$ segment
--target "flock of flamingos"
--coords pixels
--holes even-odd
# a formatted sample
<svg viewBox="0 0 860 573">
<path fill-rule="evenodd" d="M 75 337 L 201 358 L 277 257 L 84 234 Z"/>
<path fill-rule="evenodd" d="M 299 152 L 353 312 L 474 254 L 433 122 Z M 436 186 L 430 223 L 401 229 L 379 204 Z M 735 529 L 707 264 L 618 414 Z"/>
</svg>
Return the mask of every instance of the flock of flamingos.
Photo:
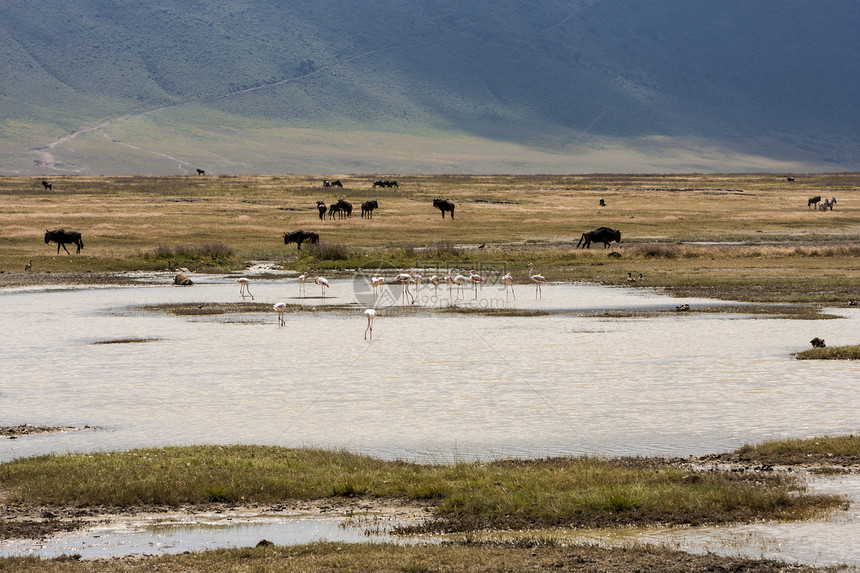
<svg viewBox="0 0 860 573">
<path fill-rule="evenodd" d="M 450 272 L 442 278 L 436 275 L 429 277 L 428 281 L 437 291 L 440 284 L 447 284 L 451 295 L 455 286 L 458 290 L 457 299 L 462 293 L 463 287 L 467 282 L 475 286 L 475 298 L 478 298 L 478 286 L 486 283 L 486 279 L 471 269 L 468 277 L 458 272 L 455 276 Z M 409 289 L 409 284 L 416 284 L 419 289 L 424 277 L 416 272 L 411 273 L 401 272 L 394 277 L 393 281 L 399 282 L 403 288 L 403 299 L 414 305 L 415 299 Z M 529 276 L 536 287 L 536 299 L 542 298 L 541 285 L 548 280 L 540 274 L 533 274 L 533 263 L 528 263 Z M 364 339 L 372 338 L 372 323 L 377 311 L 371 307 L 363 311 L 368 321 Z M 248 295 L 253 301 L 253 296 L 250 290 L 250 278 L 242 277 L 236 281 L 240 286 L 240 294 L 243 299 Z M 510 293 L 516 301 L 516 296 L 513 288 L 514 280 L 510 272 L 500 278 L 505 285 L 506 301 Z M 274 304 L 273 309 L 277 312 L 279 326 L 286 326 L 284 316 L 287 309 L 287 303 L 282 301 Z M 375 295 L 379 296 L 379 288 L 386 284 L 387 280 L 384 276 L 375 276 L 370 278 L 370 285 Z M 314 284 L 320 286 L 322 297 L 326 297 L 326 290 L 330 285 L 327 279 L 317 275 L 313 280 Z M 298 277 L 300 297 L 305 294 L 305 285 L 310 279 L 310 275 L 306 272 Z"/>
</svg>

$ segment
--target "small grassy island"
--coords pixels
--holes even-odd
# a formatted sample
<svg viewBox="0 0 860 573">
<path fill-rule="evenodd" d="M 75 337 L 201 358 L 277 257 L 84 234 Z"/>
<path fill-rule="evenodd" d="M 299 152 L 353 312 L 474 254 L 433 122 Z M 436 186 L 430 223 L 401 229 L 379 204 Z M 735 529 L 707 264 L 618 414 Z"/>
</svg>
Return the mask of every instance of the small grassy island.
<svg viewBox="0 0 860 573">
<path fill-rule="evenodd" d="M 855 360 L 860 359 L 860 345 L 849 345 L 847 346 L 841 346 L 814 348 L 796 354 L 797 360 Z"/>
<path fill-rule="evenodd" d="M 512 460 L 431 465 L 382 460 L 341 451 L 255 446 L 199 446 L 33 457 L 0 464 L 0 498 L 7 514 L 0 526 L 0 538 L 50 534 L 51 522 L 60 530 L 75 527 L 74 515 L 161 510 L 178 507 L 249 506 L 261 507 L 322 501 L 331 506 L 386 504 L 423 507 L 429 517 L 423 525 L 410 527 L 408 532 L 466 534 L 465 541 L 429 545 L 347 544 L 320 543 L 291 547 L 260 547 L 133 559 L 79 562 L 73 559 L 0 558 L 0 571 L 142 571 L 157 568 L 163 571 L 331 571 L 389 571 L 422 570 L 471 571 L 534 570 L 589 571 L 597 564 L 620 572 L 658 567 L 662 570 L 692 571 L 727 566 L 725 570 L 778 571 L 785 565 L 769 561 L 691 555 L 663 548 L 603 549 L 595 547 L 567 547 L 554 540 L 530 537 L 520 542 L 475 541 L 472 534 L 506 530 L 735 523 L 765 519 L 802 520 L 846 505 L 843 496 L 809 494 L 796 472 L 771 471 L 772 464 L 857 466 L 860 461 L 860 436 L 846 436 L 770 442 L 698 459 L 600 458 L 589 457 Z M 711 462 L 748 464 L 745 472 L 718 468 Z M 28 518 L 35 529 L 26 531 Z"/>
</svg>

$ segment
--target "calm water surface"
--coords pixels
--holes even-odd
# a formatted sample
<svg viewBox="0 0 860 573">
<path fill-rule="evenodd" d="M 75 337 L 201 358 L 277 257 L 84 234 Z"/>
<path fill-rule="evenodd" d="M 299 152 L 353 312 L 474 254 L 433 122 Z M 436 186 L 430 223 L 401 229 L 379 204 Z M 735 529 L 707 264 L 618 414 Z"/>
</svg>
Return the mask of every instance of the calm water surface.
<svg viewBox="0 0 860 573">
<path fill-rule="evenodd" d="M 0 292 L 0 320 L 6 327 L 0 371 L 0 424 L 88 426 L 98 429 L 0 440 L 0 461 L 38 454 L 171 445 L 245 443 L 343 448 L 383 458 L 436 462 L 463 459 L 569 454 L 686 456 L 725 451 L 766 439 L 860 432 L 860 365 L 842 361 L 796 361 L 792 356 L 818 335 L 832 345 L 857 343 L 860 310 L 838 309 L 841 320 L 800 320 L 695 313 L 696 306 L 716 301 L 670 298 L 650 289 L 601 287 L 579 284 L 548 284 L 537 302 L 531 285 L 517 285 L 517 301 L 506 301 L 503 287 L 466 290 L 460 305 L 557 311 L 549 316 L 512 317 L 425 313 L 398 314 L 383 306 L 402 303 L 399 285 L 386 292 L 374 323 L 373 342 L 364 340 L 366 293 L 351 280 L 334 280 L 324 301 L 315 285 L 307 285 L 308 297 L 299 300 L 296 280 L 257 280 L 250 285 L 257 302 L 283 301 L 319 306 L 362 301 L 358 309 L 287 314 L 287 326 L 279 329 L 275 312 L 197 317 L 176 317 L 138 309 L 138 305 L 171 302 L 204 304 L 241 301 L 236 283 L 217 277 L 198 277 L 195 287 L 149 286 L 114 288 L 13 290 Z M 689 302 L 694 312 L 662 314 L 646 318 L 601 317 L 602 310 L 670 310 Z M 425 305 L 445 306 L 446 301 L 433 299 L 433 287 L 424 285 L 418 297 Z M 98 344 L 138 338 L 146 342 Z"/>
<path fill-rule="evenodd" d="M 651 318 L 610 318 L 566 314 L 526 317 L 495 317 L 421 313 L 401 317 L 382 308 L 374 323 L 374 341 L 363 340 L 366 323 L 362 310 L 288 314 L 286 328 L 278 328 L 275 312 L 188 318 L 136 310 L 137 305 L 167 302 L 240 302 L 237 284 L 224 282 L 177 288 L 169 286 L 0 292 L 0 321 L 8 326 L 0 372 L 0 422 L 9 424 L 92 426 L 100 429 L 0 441 L 0 461 L 41 453 L 207 443 L 248 443 L 346 448 L 380 457 L 438 461 L 460 458 L 587 453 L 605 455 L 689 455 L 723 451 L 763 439 L 860 432 L 860 388 L 857 364 L 843 361 L 796 361 L 790 354 L 808 348 L 811 337 L 820 336 L 832 345 L 856 343 L 860 311 L 840 308 L 841 320 L 799 320 L 675 312 Z M 543 301 L 535 301 L 532 287 L 519 286 L 520 301 L 509 307 L 566 310 L 674 308 L 678 301 L 647 290 L 559 284 L 545 287 Z M 298 301 L 295 281 L 257 281 L 251 286 L 257 302 Z M 328 299 L 306 298 L 304 303 L 319 305 L 353 300 L 352 281 L 334 281 Z M 486 287 L 478 299 L 504 298 L 503 290 Z M 131 338 L 149 342 L 93 344 Z"/>
</svg>

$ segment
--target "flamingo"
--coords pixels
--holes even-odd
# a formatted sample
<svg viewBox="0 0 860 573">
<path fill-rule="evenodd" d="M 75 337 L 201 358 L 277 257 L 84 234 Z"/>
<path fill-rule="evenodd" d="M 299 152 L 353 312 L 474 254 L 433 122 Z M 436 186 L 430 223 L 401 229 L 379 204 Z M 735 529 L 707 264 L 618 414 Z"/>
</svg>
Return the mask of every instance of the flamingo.
<svg viewBox="0 0 860 573">
<path fill-rule="evenodd" d="M 384 285 L 386 281 L 385 277 L 371 277 L 370 282 L 372 288 L 374 293 L 378 296 L 379 292 L 378 291 L 378 287 Z"/>
<path fill-rule="evenodd" d="M 368 322 L 367 327 L 365 331 L 365 340 L 367 338 L 368 329 L 370 332 L 370 340 L 372 340 L 372 323 L 373 319 L 376 315 L 376 311 L 373 309 L 366 309 L 364 313 L 367 318 Z"/>
<path fill-rule="evenodd" d="M 422 283 L 423 279 L 422 275 L 421 275 L 416 272 L 412 273 L 412 280 L 416 285 L 416 292 L 417 294 L 420 290 L 420 284 Z"/>
<path fill-rule="evenodd" d="M 440 283 L 440 279 L 437 275 L 433 275 L 428 279 L 430 283 L 434 285 L 434 294 L 438 294 L 438 287 Z"/>
<path fill-rule="evenodd" d="M 401 273 L 397 275 L 396 279 L 402 283 L 403 287 L 403 291 L 406 299 L 412 298 L 412 300 L 410 304 L 414 304 L 414 298 L 411 294 L 409 290 L 409 284 L 413 279 L 412 275 L 405 273 Z"/>
<path fill-rule="evenodd" d="M 250 280 L 244 276 L 240 278 L 235 281 L 240 284 L 240 293 L 243 299 L 245 298 L 245 291 L 250 296 L 253 301 L 254 298 L 249 289 Z"/>
<path fill-rule="evenodd" d="M 466 277 L 459 272 L 453 279 L 454 283 L 458 286 L 458 293 L 457 297 L 458 299 L 462 291 L 462 288 L 466 281 Z"/>
<path fill-rule="evenodd" d="M 285 302 L 278 302 L 273 306 L 274 310 L 278 313 L 279 322 L 279 326 L 285 326 L 284 316 L 287 306 Z"/>
<path fill-rule="evenodd" d="M 539 294 L 542 299 L 541 285 L 547 282 L 546 278 L 539 274 L 530 275 L 530 279 L 536 284 L 536 300 Z M 533 262 L 528 264 L 529 273 L 533 272 Z"/>
<path fill-rule="evenodd" d="M 512 294 L 513 294 L 514 300 L 516 300 L 515 293 L 513 286 L 514 280 L 510 272 L 502 277 L 502 281 L 504 282 L 506 290 L 506 300 L 508 296 L 508 289 L 509 287 Z"/>
<path fill-rule="evenodd" d="M 445 282 L 448 284 L 449 288 L 449 298 L 452 294 L 452 289 L 455 283 L 454 277 L 452 276 L 450 270 L 447 275 L 444 278 Z"/>
<path fill-rule="evenodd" d="M 475 288 L 475 298 L 479 297 L 478 296 L 478 284 L 484 285 L 485 279 L 478 275 L 474 270 L 470 270 L 470 275 L 469 280 L 474 284 Z"/>
<path fill-rule="evenodd" d="M 325 298 L 325 289 L 330 286 L 328 281 L 323 277 L 315 277 L 314 282 L 315 284 L 320 286 L 322 293 L 322 297 Z"/>
<path fill-rule="evenodd" d="M 298 276 L 298 280 L 300 289 L 300 296 L 304 296 L 305 292 L 305 284 L 309 277 L 309 274 L 306 272 Z"/>
</svg>

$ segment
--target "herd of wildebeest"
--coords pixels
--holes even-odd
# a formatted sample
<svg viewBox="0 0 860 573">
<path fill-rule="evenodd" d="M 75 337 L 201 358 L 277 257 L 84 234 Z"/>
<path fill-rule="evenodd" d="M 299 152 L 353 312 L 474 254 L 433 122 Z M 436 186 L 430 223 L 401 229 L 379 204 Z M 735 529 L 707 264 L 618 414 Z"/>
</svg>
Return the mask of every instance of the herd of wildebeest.
<svg viewBox="0 0 860 573">
<path fill-rule="evenodd" d="M 591 243 L 603 243 L 606 249 L 613 242 L 621 243 L 621 230 L 606 227 L 599 228 L 582 233 L 576 248 L 590 248 Z M 77 246 L 76 254 L 80 254 L 83 244 L 80 232 L 61 229 L 46 230 L 44 238 L 46 244 L 53 242 L 57 243 L 57 255 L 61 247 L 69 254 L 66 244 L 73 244 Z M 326 205 L 325 201 L 317 201 L 316 205 L 320 220 L 331 219 L 342 219 L 351 217 L 353 205 L 341 197 L 334 203 Z M 315 232 L 307 232 L 302 229 L 283 234 L 284 244 L 296 243 L 299 252 L 303 242 L 308 241 L 312 244 L 319 243 L 319 234 Z M 808 208 L 817 208 L 823 211 L 832 210 L 837 201 L 835 197 L 822 199 L 821 195 L 808 198 Z M 432 202 L 433 207 L 439 209 L 444 221 L 446 212 L 454 220 L 455 204 L 448 199 L 434 198 Z M 361 218 L 372 219 L 374 210 L 379 208 L 377 200 L 369 200 L 361 203 Z M 378 180 L 373 183 L 372 188 L 399 188 L 396 180 Z M 340 180 L 326 180 L 322 181 L 325 188 L 344 188 Z M 41 184 L 45 190 L 52 190 L 52 183 L 42 179 Z M 599 201 L 599 206 L 606 207 L 605 201 L 602 197 Z M 205 175 L 205 170 L 197 169 L 197 175 Z M 787 181 L 794 181 L 793 177 L 788 177 Z"/>
</svg>

